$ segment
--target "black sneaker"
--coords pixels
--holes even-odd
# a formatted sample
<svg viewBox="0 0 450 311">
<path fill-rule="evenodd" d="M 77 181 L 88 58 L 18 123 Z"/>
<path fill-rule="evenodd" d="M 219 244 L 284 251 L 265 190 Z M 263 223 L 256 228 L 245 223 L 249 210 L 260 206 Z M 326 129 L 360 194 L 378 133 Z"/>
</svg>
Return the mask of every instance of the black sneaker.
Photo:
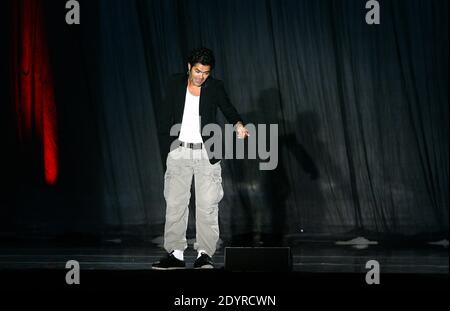
<svg viewBox="0 0 450 311">
<path fill-rule="evenodd" d="M 177 259 L 173 254 L 173 252 L 172 252 L 165 257 L 164 257 L 159 261 L 152 264 L 152 269 L 159 270 L 165 270 L 184 269 L 186 266 L 185 261 Z"/>
<path fill-rule="evenodd" d="M 196 259 L 194 263 L 194 268 L 197 269 L 212 269 L 214 268 L 214 264 L 210 256 L 209 257 L 206 253 L 202 253 L 201 256 Z"/>
</svg>

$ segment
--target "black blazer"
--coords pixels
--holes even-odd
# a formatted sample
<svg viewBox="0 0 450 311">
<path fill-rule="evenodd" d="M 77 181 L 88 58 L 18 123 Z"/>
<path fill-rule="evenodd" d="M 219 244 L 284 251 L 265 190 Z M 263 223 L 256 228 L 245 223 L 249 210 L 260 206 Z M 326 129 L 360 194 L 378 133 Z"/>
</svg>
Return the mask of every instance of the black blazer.
<svg viewBox="0 0 450 311">
<path fill-rule="evenodd" d="M 177 123 L 181 125 L 183 115 L 188 78 L 187 74 L 177 74 L 170 77 L 167 83 L 164 97 L 162 102 L 162 106 L 158 107 L 159 112 L 156 117 L 158 125 L 158 135 L 160 144 L 161 158 L 163 165 L 165 171 L 166 169 L 166 159 L 172 143 L 177 137 L 170 136 L 170 128 Z M 217 108 L 220 108 L 229 123 L 234 125 L 240 121 L 244 123 L 237 111 L 230 101 L 225 89 L 222 81 L 215 79 L 210 76 L 202 85 L 199 104 L 199 112 L 201 119 L 201 123 L 200 130 L 204 125 L 213 123 L 217 125 Z M 220 159 L 213 158 L 208 149 L 209 160 L 211 164 L 217 163 Z M 211 136 L 206 136 L 202 135 L 203 143 Z"/>
</svg>

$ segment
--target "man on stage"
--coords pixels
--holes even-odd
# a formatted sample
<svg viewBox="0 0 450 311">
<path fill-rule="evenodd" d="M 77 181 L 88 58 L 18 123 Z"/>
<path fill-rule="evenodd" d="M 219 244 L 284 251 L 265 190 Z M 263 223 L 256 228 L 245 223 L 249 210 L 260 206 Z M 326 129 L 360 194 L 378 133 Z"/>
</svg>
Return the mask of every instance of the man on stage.
<svg viewBox="0 0 450 311">
<path fill-rule="evenodd" d="M 193 268 L 214 268 L 212 257 L 216 250 L 216 244 L 219 238 L 218 211 L 218 205 L 223 196 L 221 172 L 221 158 L 214 155 L 212 150 L 205 149 L 205 143 L 210 136 L 202 135 L 202 128 L 208 124 L 217 124 L 216 112 L 218 107 L 222 111 L 228 122 L 234 125 L 238 138 L 243 139 L 249 135 L 240 116 L 228 98 L 222 81 L 212 78 L 211 73 L 215 64 L 213 52 L 206 48 L 200 48 L 192 51 L 189 56 L 187 65 L 188 69 L 187 74 L 180 74 L 172 76 L 167 85 L 165 97 L 158 120 L 158 131 L 160 142 L 163 165 L 165 169 L 164 184 L 164 195 L 166 202 L 166 216 L 164 234 L 164 248 L 169 254 L 152 265 L 153 269 L 165 270 L 186 268 L 183 253 L 187 247 L 186 232 L 188 221 L 188 209 L 192 179 L 194 178 L 196 205 L 196 242 L 194 246 L 198 253 Z M 176 124 L 182 124 L 178 138 L 170 137 L 170 129 Z"/>
</svg>

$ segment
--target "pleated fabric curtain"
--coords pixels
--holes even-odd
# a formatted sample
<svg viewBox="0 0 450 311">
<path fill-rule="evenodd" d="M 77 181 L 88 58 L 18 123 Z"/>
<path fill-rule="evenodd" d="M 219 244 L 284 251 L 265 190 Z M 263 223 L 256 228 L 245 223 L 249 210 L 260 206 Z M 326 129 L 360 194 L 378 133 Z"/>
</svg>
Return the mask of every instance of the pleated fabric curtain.
<svg viewBox="0 0 450 311">
<path fill-rule="evenodd" d="M 223 165 L 224 198 L 220 205 L 221 235 L 224 239 L 257 235 L 271 237 L 276 244 L 287 238 L 363 236 L 390 239 L 396 237 L 435 239 L 448 236 L 448 0 L 380 0 L 381 25 L 367 25 L 365 19 L 365 1 L 310 0 L 189 0 L 133 0 L 81 1 L 81 26 L 68 27 L 54 5 L 47 4 L 47 33 L 51 38 L 50 62 L 56 70 L 56 106 L 60 120 L 57 129 L 62 135 L 59 178 L 66 182 L 62 201 L 73 200 L 68 216 L 77 213 L 76 203 L 85 207 L 78 219 L 79 225 L 91 221 L 94 232 L 103 226 L 119 228 L 123 233 L 141 226 L 153 228 L 141 234 L 153 236 L 162 234 L 165 212 L 163 192 L 164 175 L 156 128 L 166 80 L 173 73 L 187 72 L 187 53 L 197 46 L 207 46 L 215 52 L 217 64 L 213 76 L 223 80 L 231 100 L 247 122 L 255 124 L 278 124 L 278 167 L 271 171 L 260 171 L 259 160 L 224 160 Z M 43 207 L 48 222 L 65 225 L 52 216 L 52 209 Z M 192 238 L 195 225 L 192 214 L 188 232 Z M 59 55 L 66 54 L 75 59 L 76 66 Z M 219 113 L 221 124 L 226 119 Z"/>
</svg>

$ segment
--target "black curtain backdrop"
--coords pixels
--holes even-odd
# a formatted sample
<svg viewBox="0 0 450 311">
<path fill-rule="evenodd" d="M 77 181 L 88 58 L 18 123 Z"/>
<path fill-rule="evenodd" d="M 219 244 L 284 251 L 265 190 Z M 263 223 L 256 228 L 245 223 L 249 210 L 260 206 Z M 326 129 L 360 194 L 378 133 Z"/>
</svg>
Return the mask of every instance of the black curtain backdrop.
<svg viewBox="0 0 450 311">
<path fill-rule="evenodd" d="M 65 1 L 43 1 L 58 115 L 59 179 L 55 186 L 46 185 L 34 165 L 26 165 L 40 159 L 32 154 L 23 154 L 17 140 L 13 103 L 14 89 L 7 83 L 2 83 L 2 134 L 6 147 L 2 149 L 3 185 L 1 196 L 0 225 L 2 233 L 28 236 L 88 233 L 98 237 L 107 236 L 153 238 L 163 233 L 165 206 L 163 195 L 163 172 L 156 129 L 164 82 L 170 74 L 186 71 L 188 50 L 204 45 L 215 51 L 217 63 L 213 76 L 223 80 L 232 101 L 247 122 L 279 125 L 279 164 L 274 171 L 259 171 L 259 160 L 226 160 L 223 164 L 224 198 L 220 206 L 221 237 L 242 244 L 258 235 L 267 244 L 282 244 L 282 238 L 364 236 L 391 239 L 397 237 L 433 239 L 448 236 L 448 0 L 381 0 L 381 25 L 366 25 L 364 0 L 281 0 L 180 1 L 114 0 L 81 1 L 81 25 L 66 25 L 65 20 Z M 9 48 L 19 41 L 11 36 L 12 25 L 17 22 L 7 2 L 2 14 L 2 50 L 8 63 L 13 59 Z M 11 67 L 2 67 L 2 81 L 10 81 Z M 193 238 L 194 224 L 191 220 L 188 233 Z"/>
</svg>

